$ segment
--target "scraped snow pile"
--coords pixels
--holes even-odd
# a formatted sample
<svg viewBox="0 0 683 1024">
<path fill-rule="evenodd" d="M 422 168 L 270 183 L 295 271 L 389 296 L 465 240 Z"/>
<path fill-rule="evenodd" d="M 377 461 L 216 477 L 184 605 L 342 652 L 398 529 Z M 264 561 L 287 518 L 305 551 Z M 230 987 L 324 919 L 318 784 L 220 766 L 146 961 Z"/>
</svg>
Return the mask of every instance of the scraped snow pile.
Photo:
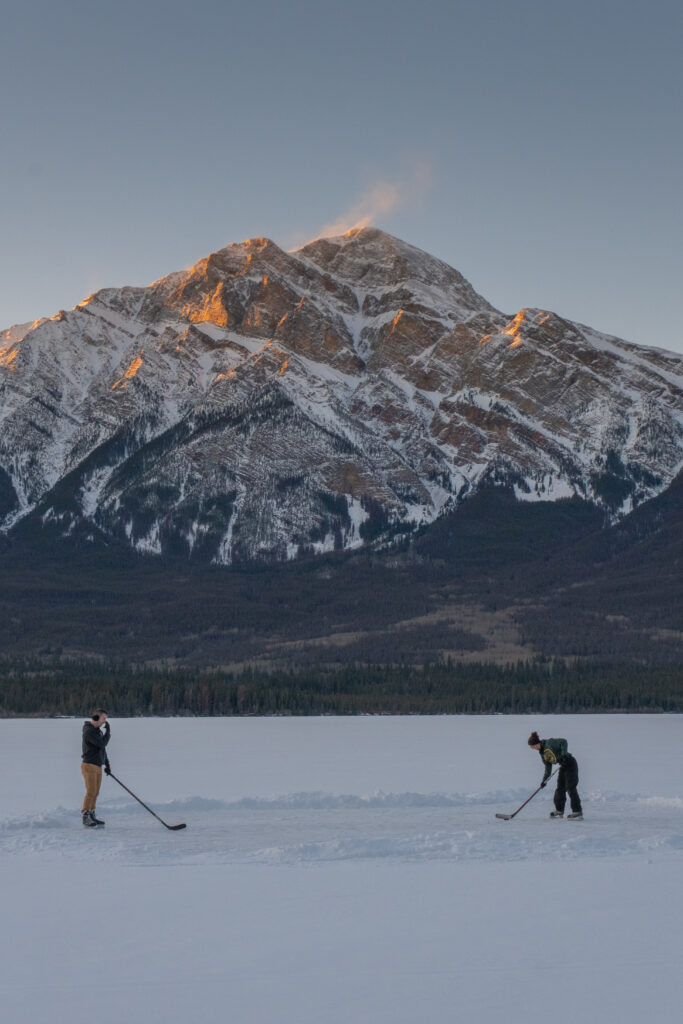
<svg viewBox="0 0 683 1024">
<path fill-rule="evenodd" d="M 104 780 L 98 808 L 106 828 L 86 830 L 81 826 L 80 721 L 0 721 L 0 868 L 4 885 L 0 926 L 0 980 L 4 1017 L 10 1024 L 65 1024 L 95 1017 L 102 1022 L 195 1022 L 209 1015 L 222 1021 L 309 1024 L 526 1021 L 541 1007 L 551 1008 L 555 1024 L 572 1021 L 671 1022 L 680 1020 L 683 931 L 683 717 L 673 716 L 481 717 L 422 718 L 186 719 L 113 720 L 109 755 L 115 773 L 169 824 L 187 822 L 187 830 L 169 832 L 109 778 Z M 578 762 L 585 821 L 550 821 L 552 782 L 512 821 L 497 820 L 494 812 L 513 812 L 539 784 L 544 766 L 525 741 L 532 728 L 544 736 L 565 736 Z"/>
</svg>

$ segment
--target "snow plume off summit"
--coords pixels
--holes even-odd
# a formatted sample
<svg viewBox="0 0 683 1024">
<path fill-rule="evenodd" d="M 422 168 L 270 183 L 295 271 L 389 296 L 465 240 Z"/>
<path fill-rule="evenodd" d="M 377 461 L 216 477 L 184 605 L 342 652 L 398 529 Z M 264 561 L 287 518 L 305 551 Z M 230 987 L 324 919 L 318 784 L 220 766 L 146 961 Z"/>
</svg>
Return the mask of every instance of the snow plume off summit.
<svg viewBox="0 0 683 1024">
<path fill-rule="evenodd" d="M 5 534 L 28 522 L 67 535 L 116 538 L 142 552 L 183 556 L 220 564 L 286 560 L 301 555 L 358 547 L 430 523 L 487 484 L 507 486 L 524 502 L 580 496 L 616 519 L 667 488 L 683 463 L 683 359 L 673 353 L 633 345 L 538 309 L 523 309 L 510 316 L 495 309 L 454 269 L 412 246 L 373 228 L 360 228 L 286 252 L 264 237 L 233 244 L 147 287 L 99 290 L 72 310 L 0 333 L 0 528 Z"/>
</svg>

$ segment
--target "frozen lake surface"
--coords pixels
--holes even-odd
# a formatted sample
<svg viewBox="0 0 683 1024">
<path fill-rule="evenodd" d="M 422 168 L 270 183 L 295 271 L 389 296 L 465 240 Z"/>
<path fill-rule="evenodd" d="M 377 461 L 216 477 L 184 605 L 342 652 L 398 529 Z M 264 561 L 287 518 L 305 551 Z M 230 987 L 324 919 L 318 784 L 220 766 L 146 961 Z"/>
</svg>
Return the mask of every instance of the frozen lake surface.
<svg viewBox="0 0 683 1024">
<path fill-rule="evenodd" d="M 102 1022 L 196 1022 L 210 1012 L 233 1022 L 316 1024 L 525 1021 L 543 1006 L 561 1024 L 566 1021 L 672 1022 L 680 1020 L 683 931 L 683 718 L 677 716 L 414 717 L 112 720 L 111 761 L 114 772 L 169 823 L 187 822 L 187 830 L 170 833 L 111 780 L 105 778 L 97 811 L 108 822 L 104 830 L 81 827 L 80 721 L 0 721 L 0 861 L 3 883 L 0 970 L 3 1004 L 10 1024 L 78 1022 L 92 1009 Z M 584 822 L 550 821 L 552 782 L 512 822 L 499 821 L 494 812 L 513 812 L 539 784 L 543 763 L 525 744 L 532 727 L 543 736 L 565 736 L 579 763 Z"/>
</svg>

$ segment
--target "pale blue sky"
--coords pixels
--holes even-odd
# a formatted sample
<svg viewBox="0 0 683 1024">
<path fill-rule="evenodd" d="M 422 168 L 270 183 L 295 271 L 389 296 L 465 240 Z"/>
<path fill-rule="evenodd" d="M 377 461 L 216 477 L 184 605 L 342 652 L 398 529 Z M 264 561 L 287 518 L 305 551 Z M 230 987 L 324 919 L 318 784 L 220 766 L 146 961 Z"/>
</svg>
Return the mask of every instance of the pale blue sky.
<svg viewBox="0 0 683 1024">
<path fill-rule="evenodd" d="M 147 283 L 232 241 L 265 234 L 288 249 L 332 226 L 348 226 L 367 213 L 376 225 L 440 257 L 461 271 L 491 303 L 512 314 L 523 306 L 539 306 L 634 341 L 683 351 L 683 319 L 680 315 L 683 157 L 683 4 L 673 0 L 421 0 L 242 2 L 155 0 L 3 0 L 0 42 L 1 195 L 0 328 L 72 306 L 98 287 Z"/>
</svg>

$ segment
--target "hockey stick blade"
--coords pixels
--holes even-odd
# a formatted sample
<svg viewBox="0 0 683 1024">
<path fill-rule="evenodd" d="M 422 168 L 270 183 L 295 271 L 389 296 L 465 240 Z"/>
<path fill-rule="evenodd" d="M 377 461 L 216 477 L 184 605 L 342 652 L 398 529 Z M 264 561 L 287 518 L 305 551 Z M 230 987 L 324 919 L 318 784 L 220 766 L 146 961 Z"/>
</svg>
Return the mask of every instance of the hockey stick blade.
<svg viewBox="0 0 683 1024">
<path fill-rule="evenodd" d="M 169 830 L 175 831 L 187 828 L 186 823 L 174 825 L 169 825 L 154 811 L 119 779 L 109 769 L 108 776 L 113 779 L 154 817 Z"/>
<path fill-rule="evenodd" d="M 550 778 L 554 777 L 560 769 L 558 768 L 545 780 L 542 783 L 524 802 L 516 811 L 511 814 L 496 813 L 495 817 L 505 820 L 511 820 L 536 796 L 538 792 L 545 787 Z"/>
</svg>

